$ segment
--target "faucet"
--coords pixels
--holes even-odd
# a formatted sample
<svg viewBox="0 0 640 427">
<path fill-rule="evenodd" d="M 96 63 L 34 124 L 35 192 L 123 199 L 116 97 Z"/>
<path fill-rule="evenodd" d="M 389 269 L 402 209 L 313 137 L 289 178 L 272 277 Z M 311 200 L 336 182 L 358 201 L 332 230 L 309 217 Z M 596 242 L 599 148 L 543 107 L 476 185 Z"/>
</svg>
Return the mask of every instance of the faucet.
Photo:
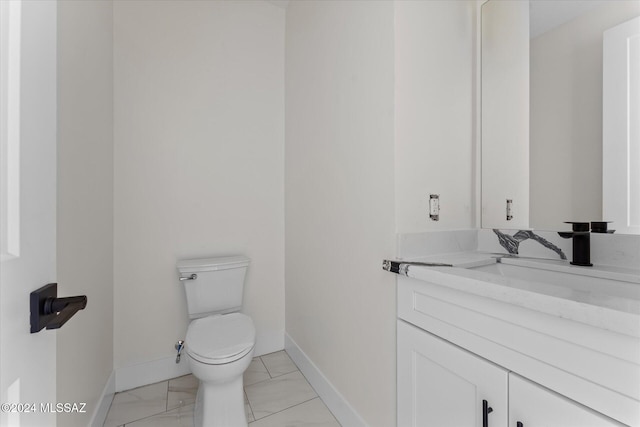
<svg viewBox="0 0 640 427">
<path fill-rule="evenodd" d="M 572 238 L 573 250 L 573 261 L 571 261 L 571 265 L 586 266 L 590 266 L 594 265 L 590 261 L 590 224 L 587 222 L 565 222 L 572 225 L 572 232 L 558 232 L 559 235 L 564 238 Z"/>
<path fill-rule="evenodd" d="M 561 249 L 545 239 L 537 235 L 533 231 L 527 230 L 520 230 L 512 236 L 501 232 L 497 229 L 493 229 L 494 233 L 498 236 L 499 242 L 508 252 L 508 253 L 516 255 L 518 254 L 519 243 L 525 240 L 530 239 L 536 241 L 545 247 L 552 250 L 558 254 L 561 259 L 566 260 L 567 258 L 563 251 Z"/>
</svg>

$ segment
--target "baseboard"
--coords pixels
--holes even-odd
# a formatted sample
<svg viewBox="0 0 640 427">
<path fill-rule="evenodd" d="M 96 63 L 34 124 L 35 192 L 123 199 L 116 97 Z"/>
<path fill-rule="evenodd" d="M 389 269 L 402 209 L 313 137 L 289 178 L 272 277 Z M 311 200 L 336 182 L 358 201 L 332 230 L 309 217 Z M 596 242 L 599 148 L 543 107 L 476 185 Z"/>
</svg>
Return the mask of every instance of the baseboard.
<svg viewBox="0 0 640 427">
<path fill-rule="evenodd" d="M 115 391 L 118 392 L 135 388 L 182 376 L 191 373 L 188 361 L 186 354 L 183 353 L 181 363 L 175 364 L 175 356 L 171 356 L 127 366 L 116 369 L 115 380 Z M 266 354 L 284 349 L 284 331 L 271 331 L 273 332 L 259 334 L 256 338 L 256 348 L 254 352 L 255 356 Z"/>
<path fill-rule="evenodd" d="M 290 336 L 285 333 L 285 350 L 335 417 L 340 424 L 344 426 L 355 427 L 368 427 L 368 425 L 350 405 L 340 393 L 322 373 L 318 368 L 300 348 Z"/>
<path fill-rule="evenodd" d="M 184 353 L 179 364 L 175 364 L 175 356 L 170 356 L 150 361 L 118 368 L 116 370 L 116 374 L 115 391 L 119 392 L 163 381 L 191 373 L 187 357 Z"/>
<path fill-rule="evenodd" d="M 115 393 L 116 376 L 115 371 L 112 371 L 108 379 L 102 392 L 100 400 L 96 406 L 89 425 L 92 427 L 103 427 Z"/>
</svg>

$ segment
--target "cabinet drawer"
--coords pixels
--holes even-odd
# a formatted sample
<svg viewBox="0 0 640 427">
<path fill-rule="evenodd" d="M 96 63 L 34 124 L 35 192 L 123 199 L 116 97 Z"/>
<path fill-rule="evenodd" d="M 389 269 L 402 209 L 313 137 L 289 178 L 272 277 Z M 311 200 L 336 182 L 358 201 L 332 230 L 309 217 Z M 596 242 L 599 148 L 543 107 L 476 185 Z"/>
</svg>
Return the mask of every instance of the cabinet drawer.
<svg viewBox="0 0 640 427">
<path fill-rule="evenodd" d="M 523 427 L 623 427 L 625 426 L 592 410 L 511 372 L 509 376 L 509 426 L 516 426 L 521 423 Z"/>
</svg>

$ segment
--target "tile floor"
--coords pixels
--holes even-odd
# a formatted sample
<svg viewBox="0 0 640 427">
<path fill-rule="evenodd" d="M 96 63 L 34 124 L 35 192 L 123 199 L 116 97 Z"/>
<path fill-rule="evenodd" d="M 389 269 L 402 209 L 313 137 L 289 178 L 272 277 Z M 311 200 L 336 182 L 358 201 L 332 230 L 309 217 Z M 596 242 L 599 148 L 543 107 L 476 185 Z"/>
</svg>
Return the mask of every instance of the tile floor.
<svg viewBox="0 0 640 427">
<path fill-rule="evenodd" d="M 250 427 L 301 427 L 306 426 L 341 427 L 284 350 L 254 358 L 244 375 L 245 407 Z M 144 426 L 165 427 L 193 427 L 193 410 L 198 382 L 192 375 L 177 378 L 123 392 L 116 394 L 103 427 L 140 427 Z"/>
</svg>

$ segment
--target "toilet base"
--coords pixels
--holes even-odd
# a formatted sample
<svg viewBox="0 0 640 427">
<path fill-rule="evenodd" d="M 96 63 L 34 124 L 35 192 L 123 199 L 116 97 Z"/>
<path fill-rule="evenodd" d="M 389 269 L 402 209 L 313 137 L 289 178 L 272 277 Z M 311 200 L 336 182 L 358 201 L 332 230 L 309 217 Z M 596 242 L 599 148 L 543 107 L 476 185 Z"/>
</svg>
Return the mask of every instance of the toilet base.
<svg viewBox="0 0 640 427">
<path fill-rule="evenodd" d="M 255 341 L 252 341 L 247 349 L 223 359 L 213 359 L 216 363 L 207 363 L 201 359 L 198 353 L 194 353 L 189 343 L 196 341 L 198 337 L 192 337 L 192 341 L 186 340 L 186 351 L 193 376 L 199 380 L 199 384 L 194 411 L 194 427 L 248 427 L 245 406 L 243 383 L 243 374 L 249 366 L 253 357 Z M 248 318 L 247 328 L 253 330 L 252 320 L 241 314 L 246 324 Z M 201 333 L 200 340 L 211 339 L 215 340 L 215 336 L 207 336 Z M 193 321 L 187 332 L 188 339 L 192 329 Z M 230 316 L 235 314 L 221 315 L 221 317 Z"/>
<path fill-rule="evenodd" d="M 244 400 L 243 383 L 243 379 L 241 375 L 240 377 L 227 383 L 219 384 L 208 384 L 201 382 L 198 389 L 194 411 L 194 427 L 226 427 L 233 426 L 244 427 L 248 426 L 246 415 Z"/>
</svg>

